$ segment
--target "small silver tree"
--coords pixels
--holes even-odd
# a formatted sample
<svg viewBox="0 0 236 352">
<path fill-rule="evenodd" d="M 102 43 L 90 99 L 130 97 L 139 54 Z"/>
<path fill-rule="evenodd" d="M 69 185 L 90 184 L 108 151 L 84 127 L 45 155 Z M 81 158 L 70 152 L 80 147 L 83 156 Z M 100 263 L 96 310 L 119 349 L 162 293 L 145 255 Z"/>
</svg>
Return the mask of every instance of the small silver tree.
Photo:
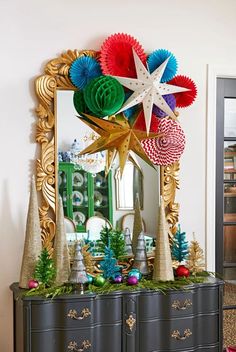
<svg viewBox="0 0 236 352">
<path fill-rule="evenodd" d="M 149 270 L 148 265 L 146 248 L 145 239 L 143 232 L 142 231 L 138 237 L 136 251 L 135 255 L 134 260 L 133 268 L 137 268 L 143 275 L 147 275 L 149 274 Z"/>
<path fill-rule="evenodd" d="M 125 249 L 125 254 L 129 256 L 132 256 L 133 254 L 132 247 L 132 243 L 131 239 L 130 232 L 129 228 L 125 228 L 124 233 Z"/>
<path fill-rule="evenodd" d="M 83 261 L 83 256 L 81 252 L 81 247 L 79 243 L 76 243 L 75 246 L 75 253 L 72 267 L 69 279 L 69 282 L 77 285 L 79 289 L 79 292 L 82 293 L 84 292 L 84 285 L 88 280 L 86 272 L 86 268 Z"/>
</svg>

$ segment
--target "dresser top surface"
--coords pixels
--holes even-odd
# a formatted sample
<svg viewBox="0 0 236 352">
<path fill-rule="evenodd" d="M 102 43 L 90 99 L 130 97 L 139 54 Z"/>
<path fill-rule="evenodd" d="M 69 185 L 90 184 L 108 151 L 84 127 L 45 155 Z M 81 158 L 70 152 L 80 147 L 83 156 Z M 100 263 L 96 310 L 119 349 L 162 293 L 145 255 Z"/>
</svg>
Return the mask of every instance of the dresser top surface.
<svg viewBox="0 0 236 352">
<path fill-rule="evenodd" d="M 83 300 L 101 297 L 102 298 L 109 298 L 107 297 L 113 298 L 126 295 L 140 295 L 140 294 L 144 295 L 157 294 L 162 295 L 163 293 L 157 290 L 142 289 L 133 290 L 115 291 L 108 293 L 92 293 L 94 292 L 81 294 L 75 292 L 68 294 L 66 294 L 52 298 L 55 300 L 62 300 L 66 299 L 68 300 L 79 299 Z M 212 277 L 208 277 L 201 283 L 196 283 L 189 285 L 184 286 L 180 289 L 176 290 L 171 288 L 165 292 L 169 294 L 180 292 L 185 292 L 189 290 L 196 290 L 202 288 L 213 288 L 224 284 L 223 281 Z M 21 299 L 34 301 L 35 300 L 51 300 L 51 298 L 47 298 L 40 296 L 24 296 L 24 293 L 29 290 L 19 288 L 18 282 L 11 284 L 10 289 L 12 290 L 14 295 L 14 299 Z"/>
</svg>

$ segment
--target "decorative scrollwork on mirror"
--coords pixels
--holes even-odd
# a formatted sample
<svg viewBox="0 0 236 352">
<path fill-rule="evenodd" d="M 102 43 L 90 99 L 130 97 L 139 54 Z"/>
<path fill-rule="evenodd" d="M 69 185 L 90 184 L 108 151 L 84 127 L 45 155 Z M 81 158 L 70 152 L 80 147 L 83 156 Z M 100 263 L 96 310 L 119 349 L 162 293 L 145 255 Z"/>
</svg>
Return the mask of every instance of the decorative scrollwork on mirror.
<svg viewBox="0 0 236 352">
<path fill-rule="evenodd" d="M 38 117 L 36 135 L 36 141 L 40 146 L 40 157 L 37 161 L 37 189 L 40 193 L 41 197 L 41 203 L 39 207 L 40 221 L 42 232 L 43 245 L 52 253 L 53 241 L 55 234 L 56 182 L 55 173 L 57 169 L 57 158 L 55 146 L 55 130 L 56 102 L 56 91 L 62 89 L 67 90 L 76 89 L 69 78 L 69 70 L 72 63 L 76 58 L 83 56 L 89 56 L 97 58 L 99 53 L 92 50 L 85 50 L 81 51 L 75 50 L 69 50 L 60 56 L 48 62 L 44 69 L 44 74 L 38 77 L 35 82 L 36 93 L 38 100 L 38 105 L 36 109 L 36 113 Z M 172 233 L 175 233 L 176 229 L 175 225 L 178 220 L 179 206 L 175 201 L 175 197 L 176 189 L 179 188 L 179 181 L 178 177 L 179 169 L 179 163 L 174 164 L 166 167 L 161 167 L 161 177 L 160 181 L 162 194 L 165 202 L 167 219 L 171 226 Z"/>
</svg>

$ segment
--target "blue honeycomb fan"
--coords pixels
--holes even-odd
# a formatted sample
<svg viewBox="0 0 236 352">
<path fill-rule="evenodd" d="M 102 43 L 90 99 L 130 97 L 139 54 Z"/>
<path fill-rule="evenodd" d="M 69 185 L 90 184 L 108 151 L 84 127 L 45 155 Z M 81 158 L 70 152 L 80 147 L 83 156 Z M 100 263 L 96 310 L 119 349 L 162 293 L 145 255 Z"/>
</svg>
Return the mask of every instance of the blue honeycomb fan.
<svg viewBox="0 0 236 352">
<path fill-rule="evenodd" d="M 72 82 L 77 88 L 82 89 L 94 78 L 98 77 L 98 76 L 102 75 L 100 64 L 93 58 L 88 56 L 84 56 L 78 58 L 72 63 L 69 71 L 69 75 Z"/>
<path fill-rule="evenodd" d="M 147 62 L 150 73 L 154 72 L 168 57 L 170 57 L 161 79 L 162 83 L 166 82 L 170 80 L 176 75 L 178 66 L 177 61 L 175 57 L 172 53 L 165 49 L 158 49 L 160 50 L 156 50 L 149 55 Z"/>
</svg>

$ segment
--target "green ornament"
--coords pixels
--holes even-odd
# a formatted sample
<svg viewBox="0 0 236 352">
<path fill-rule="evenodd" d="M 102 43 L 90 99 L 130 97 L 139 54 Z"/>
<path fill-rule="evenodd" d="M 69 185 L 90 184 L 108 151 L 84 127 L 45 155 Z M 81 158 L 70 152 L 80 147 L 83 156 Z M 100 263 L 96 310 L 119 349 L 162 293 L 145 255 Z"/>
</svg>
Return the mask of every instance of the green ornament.
<svg viewBox="0 0 236 352">
<path fill-rule="evenodd" d="M 102 117 L 109 116 L 115 113 L 120 109 L 123 104 L 125 96 L 123 87 L 116 79 L 110 76 L 101 76 L 91 80 L 84 90 L 84 99 L 87 106 L 93 114 L 98 117 Z"/>
<path fill-rule="evenodd" d="M 130 269 L 132 270 L 128 273 L 128 277 L 133 276 L 134 276 L 139 280 L 141 280 L 142 276 L 142 273 L 137 269 Z"/>
<path fill-rule="evenodd" d="M 106 281 L 104 277 L 100 275 L 96 276 L 93 281 L 93 282 L 95 286 L 102 287 L 105 283 Z"/>
<path fill-rule="evenodd" d="M 75 91 L 73 96 L 73 100 L 74 106 L 76 110 L 79 114 L 87 113 L 91 113 L 86 105 L 84 98 L 83 91 L 79 90 L 81 91 Z"/>
</svg>

